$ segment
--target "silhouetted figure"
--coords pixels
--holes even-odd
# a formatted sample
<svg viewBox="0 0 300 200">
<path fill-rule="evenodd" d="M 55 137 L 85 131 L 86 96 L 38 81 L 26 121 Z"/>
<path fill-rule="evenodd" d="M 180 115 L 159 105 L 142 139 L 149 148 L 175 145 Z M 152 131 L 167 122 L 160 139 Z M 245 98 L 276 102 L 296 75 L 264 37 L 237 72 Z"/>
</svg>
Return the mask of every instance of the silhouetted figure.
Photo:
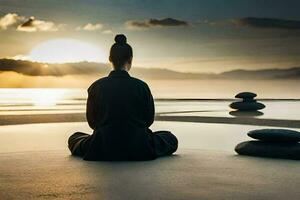
<svg viewBox="0 0 300 200">
<path fill-rule="evenodd" d="M 88 89 L 88 96 L 86 114 L 89 126 L 94 130 L 92 135 L 77 132 L 70 136 L 68 142 L 69 148 L 73 155 L 82 157 L 86 160 L 146 160 L 155 159 L 156 157 L 170 155 L 176 151 L 178 146 L 177 138 L 170 131 L 164 131 L 152 132 L 149 128 L 154 120 L 154 104 L 152 95 L 148 85 L 144 82 L 127 74 L 131 67 L 133 54 L 131 46 L 127 44 L 125 35 L 116 35 L 115 41 L 110 50 L 110 55 L 109 59 L 113 66 L 114 70 L 110 72 L 108 76 L 95 81 Z"/>
</svg>

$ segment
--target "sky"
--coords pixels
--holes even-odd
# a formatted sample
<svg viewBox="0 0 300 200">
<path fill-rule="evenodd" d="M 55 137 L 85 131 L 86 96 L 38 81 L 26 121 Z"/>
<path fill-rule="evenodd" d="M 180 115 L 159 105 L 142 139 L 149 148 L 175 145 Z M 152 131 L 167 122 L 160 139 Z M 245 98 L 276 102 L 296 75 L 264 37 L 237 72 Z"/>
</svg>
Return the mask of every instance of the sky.
<svg viewBox="0 0 300 200">
<path fill-rule="evenodd" d="M 124 33 L 134 50 L 134 65 L 139 67 L 158 68 L 165 68 L 185 72 L 221 72 L 234 69 L 288 68 L 300 66 L 300 1 L 294 0 L 198 0 L 129 0 L 125 1 L 117 0 L 87 0 L 83 1 L 75 0 L 0 0 L 0 58 L 29 59 L 29 60 L 54 62 L 65 61 L 79 61 L 83 59 L 91 61 L 107 62 L 108 53 L 116 33 Z"/>
</svg>

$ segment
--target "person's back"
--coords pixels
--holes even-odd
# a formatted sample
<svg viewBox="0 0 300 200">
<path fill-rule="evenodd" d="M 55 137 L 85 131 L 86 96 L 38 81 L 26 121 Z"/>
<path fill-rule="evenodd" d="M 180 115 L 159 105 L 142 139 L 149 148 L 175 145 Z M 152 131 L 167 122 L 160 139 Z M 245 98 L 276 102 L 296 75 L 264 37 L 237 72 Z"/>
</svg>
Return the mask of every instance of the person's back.
<svg viewBox="0 0 300 200">
<path fill-rule="evenodd" d="M 123 160 L 133 160 L 146 159 L 145 156 L 149 159 L 154 158 L 154 153 L 151 147 L 148 128 L 152 123 L 154 119 L 154 107 L 152 97 L 147 85 L 141 81 L 131 77 L 125 70 L 115 70 L 110 73 L 108 77 L 103 78 L 95 82 L 88 90 L 89 94 L 87 116 L 90 126 L 95 130 L 97 130 L 97 136 L 95 144 L 101 143 L 102 144 L 93 146 L 85 157 L 87 159 L 92 159 L 96 158 L 108 160 L 112 159 Z"/>
<path fill-rule="evenodd" d="M 154 117 L 154 106 L 152 97 L 149 89 L 146 83 L 138 79 L 131 77 L 126 71 L 122 70 L 114 70 L 107 76 L 109 77 L 102 78 L 93 83 L 88 90 L 89 98 L 97 109 L 94 109 L 96 119 L 91 126 L 101 126 L 111 124 L 129 123 L 137 127 L 149 127 L 153 123 Z M 92 114 L 94 111 L 91 111 Z"/>
<path fill-rule="evenodd" d="M 69 147 L 73 155 L 83 156 L 87 160 L 146 160 L 153 159 L 159 156 L 169 155 L 176 151 L 177 147 L 177 138 L 169 132 L 165 131 L 154 133 L 149 129 L 154 120 L 154 105 L 152 96 L 149 88 L 146 83 L 138 79 L 131 77 L 128 73 L 131 67 L 132 55 L 132 49 L 126 42 L 126 37 L 123 35 L 117 35 L 115 39 L 116 43 L 112 47 L 110 53 L 110 60 L 113 64 L 114 68 L 107 77 L 95 81 L 88 89 L 87 112 L 87 120 L 90 126 L 94 131 L 91 136 L 78 132 L 72 135 L 69 139 Z"/>
</svg>

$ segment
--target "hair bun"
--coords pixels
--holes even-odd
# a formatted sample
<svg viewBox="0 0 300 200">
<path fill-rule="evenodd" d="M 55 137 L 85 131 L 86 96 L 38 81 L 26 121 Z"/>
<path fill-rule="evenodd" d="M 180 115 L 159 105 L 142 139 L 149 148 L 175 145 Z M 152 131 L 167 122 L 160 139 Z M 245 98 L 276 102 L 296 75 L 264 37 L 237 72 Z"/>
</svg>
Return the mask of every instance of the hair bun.
<svg viewBox="0 0 300 200">
<path fill-rule="evenodd" d="M 127 43 L 127 39 L 125 35 L 121 34 L 117 34 L 119 35 L 116 35 L 114 39 L 116 44 L 123 45 Z"/>
</svg>

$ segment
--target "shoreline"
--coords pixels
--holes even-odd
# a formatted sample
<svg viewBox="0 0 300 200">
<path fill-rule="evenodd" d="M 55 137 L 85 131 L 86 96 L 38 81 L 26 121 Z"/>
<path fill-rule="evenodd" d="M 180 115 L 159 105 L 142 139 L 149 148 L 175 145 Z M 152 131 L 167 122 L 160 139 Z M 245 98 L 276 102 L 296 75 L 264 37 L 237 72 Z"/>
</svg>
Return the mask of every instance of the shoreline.
<svg viewBox="0 0 300 200">
<path fill-rule="evenodd" d="M 156 121 L 169 121 L 180 122 L 203 123 L 216 123 L 227 124 L 246 125 L 269 126 L 279 127 L 294 128 L 300 128 L 300 120 L 292 120 L 270 119 L 247 118 L 243 117 L 222 117 L 200 116 L 166 116 L 157 114 L 159 115 L 154 116 Z M 85 113 L 63 113 L 61 114 L 44 114 L 22 115 L 0 115 L 0 126 L 9 125 L 29 124 L 42 123 L 50 123 L 73 122 L 86 122 L 86 118 Z"/>
<path fill-rule="evenodd" d="M 210 102 L 231 102 L 238 101 L 238 99 L 236 98 L 155 98 L 154 101 L 157 102 L 201 102 L 205 101 Z M 86 104 L 87 99 L 85 98 L 73 98 L 69 99 L 65 99 L 71 101 L 75 101 L 70 103 L 60 102 L 59 101 L 54 105 L 57 106 L 85 106 Z M 35 103 L 30 102 L 26 103 L 14 103 L 0 102 L 0 108 L 19 107 L 32 107 L 36 106 Z M 267 102 L 274 102 L 278 101 L 287 102 L 300 102 L 300 99 L 296 98 L 284 98 L 286 99 L 280 98 L 254 98 L 258 101 Z"/>
</svg>

